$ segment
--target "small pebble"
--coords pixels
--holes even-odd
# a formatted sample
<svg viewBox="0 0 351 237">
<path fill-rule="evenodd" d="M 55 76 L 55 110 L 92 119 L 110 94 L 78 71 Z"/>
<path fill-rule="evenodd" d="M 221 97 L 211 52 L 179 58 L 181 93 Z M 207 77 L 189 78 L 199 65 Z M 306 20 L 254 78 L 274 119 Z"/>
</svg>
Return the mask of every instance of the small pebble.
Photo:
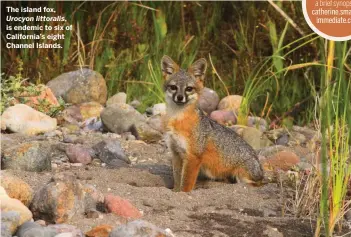
<svg viewBox="0 0 351 237">
<path fill-rule="evenodd" d="M 71 163 L 71 165 L 70 163 L 71 167 L 81 167 L 84 165 L 81 163 Z"/>
<path fill-rule="evenodd" d="M 42 226 L 46 226 L 46 221 L 44 220 L 38 220 L 34 222 Z"/>
</svg>

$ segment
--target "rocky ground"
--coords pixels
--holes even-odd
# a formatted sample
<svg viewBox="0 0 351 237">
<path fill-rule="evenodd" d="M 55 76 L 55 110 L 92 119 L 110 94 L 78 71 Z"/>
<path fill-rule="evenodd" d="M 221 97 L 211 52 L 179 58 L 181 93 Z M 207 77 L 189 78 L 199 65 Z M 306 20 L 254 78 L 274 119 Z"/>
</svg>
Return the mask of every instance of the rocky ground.
<svg viewBox="0 0 351 237">
<path fill-rule="evenodd" d="M 30 144 L 34 141 L 50 147 L 50 164 L 52 169 L 39 172 L 6 169 L 1 172 L 2 177 L 12 176 L 19 178 L 29 184 L 34 193 L 52 180 L 52 176 L 72 174 L 82 186 L 91 185 L 103 196 L 111 194 L 130 201 L 141 213 L 141 219 L 149 222 L 163 229 L 170 229 L 175 236 L 311 236 L 313 232 L 314 222 L 307 219 L 297 219 L 282 213 L 282 201 L 285 197 L 286 193 L 282 191 L 277 183 L 270 183 L 261 187 L 251 187 L 246 185 L 200 180 L 196 189 L 190 193 L 176 193 L 171 190 L 172 182 L 170 155 L 163 143 L 149 144 L 136 140 L 128 141 L 114 133 L 106 133 L 95 132 L 71 135 L 71 143 L 65 142 L 58 136 L 49 137 L 43 136 L 26 136 L 15 134 L 2 134 L 1 140 L 4 151 L 22 144 Z M 96 157 L 90 164 L 70 163 L 63 147 L 83 147 L 88 149 L 101 141 L 110 141 L 113 140 L 120 142 L 122 150 L 132 163 L 123 167 L 111 167 Z M 86 210 L 74 215 L 63 223 L 75 226 L 84 233 L 99 225 L 109 225 L 113 227 L 125 223 L 130 219 L 108 212 L 102 203 L 97 203 L 96 208 L 97 213 L 96 217 L 87 217 Z M 45 219 L 45 215 L 39 214 L 34 219 Z M 53 207 L 46 207 L 48 212 L 53 211 Z"/>
<path fill-rule="evenodd" d="M 248 117 L 246 126 L 237 125 L 236 113 L 243 97 L 231 94 L 221 100 L 213 90 L 206 87 L 198 104 L 214 120 L 233 129 L 255 149 L 265 171 L 266 184 L 260 187 L 252 187 L 245 184 L 199 179 L 195 189 L 189 193 L 172 191 L 173 183 L 170 153 L 163 140 L 165 104 L 156 104 L 143 114 L 136 111 L 141 102 L 135 100 L 127 104 L 125 93 L 118 93 L 107 100 L 106 87 L 100 85 L 106 82 L 99 73 L 84 68 L 83 72 L 77 71 L 63 74 L 42 87 L 39 97 L 25 94 L 25 100 L 19 95 L 14 106 L 7 108 L 1 116 L 1 180 L 0 193 L 1 215 L 1 237 L 78 237 L 189 236 L 255 236 L 278 237 L 313 236 L 315 221 L 304 212 L 317 207 L 318 191 L 303 207 L 296 199 L 294 184 L 301 179 L 301 175 L 309 174 L 314 168 L 319 169 L 320 135 L 310 128 L 295 126 L 272 129 L 263 118 Z M 66 105 L 64 111 L 52 117 L 38 111 L 43 111 L 41 101 L 46 100 L 44 112 L 51 111 L 59 106 L 56 97 L 64 98 Z M 20 100 L 31 103 L 20 104 Z"/>
</svg>

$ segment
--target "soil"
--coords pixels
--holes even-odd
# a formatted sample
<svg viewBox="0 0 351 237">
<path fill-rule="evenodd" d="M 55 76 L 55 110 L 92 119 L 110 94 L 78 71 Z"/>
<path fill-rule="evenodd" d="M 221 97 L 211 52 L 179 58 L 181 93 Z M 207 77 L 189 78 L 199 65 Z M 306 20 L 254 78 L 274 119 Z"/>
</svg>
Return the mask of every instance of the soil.
<svg viewBox="0 0 351 237">
<path fill-rule="evenodd" d="M 204 236 L 257 236 L 278 237 L 313 236 L 315 222 L 307 219 L 298 219 L 283 213 L 283 202 L 285 195 L 276 183 L 270 183 L 261 187 L 253 187 L 238 183 L 233 184 L 229 183 L 210 181 L 198 181 L 196 189 L 189 193 L 171 191 L 172 185 L 171 156 L 163 144 L 148 144 L 138 141 L 125 141 L 119 138 L 126 153 L 132 160 L 132 167 L 115 169 L 104 166 L 96 160 L 87 166 L 75 167 L 60 166 L 50 172 L 41 173 L 7 170 L 2 171 L 2 175 L 12 174 L 25 180 L 35 191 L 49 181 L 55 172 L 63 172 L 68 170 L 76 174 L 77 178 L 83 183 L 91 184 L 104 194 L 112 193 L 130 201 L 143 213 L 143 219 L 152 223 L 164 229 L 168 228 L 177 236 L 191 237 Z M 67 223 L 77 226 L 84 232 L 88 231 L 96 225 L 107 224 L 114 226 L 128 221 L 110 213 L 103 213 L 102 218 L 90 219 L 83 216 L 75 217 Z M 92 144 L 113 135 L 91 134 L 83 137 L 84 144 Z M 14 135 L 8 134 L 1 140 L 9 144 L 10 139 L 17 144 L 19 138 Z M 52 159 L 57 159 L 63 155 L 57 152 Z M 58 143 L 55 138 L 46 142 Z"/>
</svg>

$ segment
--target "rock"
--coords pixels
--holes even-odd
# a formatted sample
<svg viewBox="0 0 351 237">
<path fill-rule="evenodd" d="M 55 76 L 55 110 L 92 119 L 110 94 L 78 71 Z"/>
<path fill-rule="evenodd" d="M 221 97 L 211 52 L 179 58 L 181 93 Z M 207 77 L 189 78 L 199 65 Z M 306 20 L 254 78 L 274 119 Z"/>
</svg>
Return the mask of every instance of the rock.
<svg viewBox="0 0 351 237">
<path fill-rule="evenodd" d="M 106 140 L 102 141 L 94 146 L 93 148 L 95 151 L 98 158 L 103 162 L 113 167 L 122 167 L 131 164 L 131 162 L 129 159 L 125 154 L 121 146 L 119 141 L 115 139 L 110 139 L 112 140 Z"/>
<path fill-rule="evenodd" d="M 159 104 L 155 104 L 152 108 L 152 115 L 165 115 L 166 113 L 166 104 L 164 103 L 157 103 Z"/>
<path fill-rule="evenodd" d="M 61 233 L 55 236 L 56 237 L 75 237 L 72 233 L 68 232 L 64 232 L 66 233 Z"/>
<path fill-rule="evenodd" d="M 96 102 L 86 102 L 88 103 L 84 103 L 70 106 L 63 111 L 63 117 L 65 121 L 70 123 L 77 124 L 80 122 L 83 122 L 87 120 L 87 119 L 100 117 L 100 115 L 104 107 L 100 104 Z"/>
<path fill-rule="evenodd" d="M 88 237 L 109 237 L 110 232 L 112 231 L 113 227 L 109 225 L 101 225 L 94 227 L 94 228 L 84 234 Z"/>
<path fill-rule="evenodd" d="M 231 125 L 236 124 L 237 120 L 237 119 L 233 111 L 219 110 L 215 110 L 217 111 L 213 111 L 210 115 L 210 118 L 219 123 L 224 125 L 227 124 Z"/>
<path fill-rule="evenodd" d="M 0 232 L 2 237 L 12 237 L 17 228 L 20 224 L 20 216 L 19 212 L 13 211 L 2 211 L 1 214 L 1 232 Z"/>
<path fill-rule="evenodd" d="M 47 228 L 56 231 L 57 235 L 55 237 L 59 236 L 60 237 L 84 237 L 84 235 L 82 231 L 76 227 L 72 225 L 64 224 L 56 224 L 52 225 L 48 225 Z"/>
<path fill-rule="evenodd" d="M 85 165 L 91 163 L 92 159 L 89 150 L 81 146 L 77 145 L 71 145 L 73 146 L 68 146 L 66 149 L 66 154 L 68 157 L 70 162 L 73 163 L 81 163 Z"/>
<path fill-rule="evenodd" d="M 146 108 L 145 112 L 146 116 L 152 116 L 153 114 L 153 108 L 151 107 L 147 107 L 149 108 Z"/>
<path fill-rule="evenodd" d="M 136 220 L 123 225 L 121 225 L 113 229 L 109 237 L 165 237 L 170 236 L 167 232 L 160 228 L 148 222 L 141 220 Z"/>
<path fill-rule="evenodd" d="M 56 119 L 52 118 L 24 104 L 17 104 L 8 108 L 7 108 L 1 116 L 1 119 L 6 127 L 10 131 L 27 135 L 34 135 L 47 132 L 53 131 L 56 129 L 57 123 Z"/>
<path fill-rule="evenodd" d="M 266 230 L 263 231 L 264 236 L 271 237 L 284 237 L 284 235 L 280 232 L 279 232 L 277 228 L 274 228 L 270 226 L 267 226 Z"/>
<path fill-rule="evenodd" d="M 259 149 L 272 145 L 272 142 L 260 131 L 255 128 L 250 127 L 246 127 L 243 131 L 242 138 L 248 143 L 255 149 Z"/>
<path fill-rule="evenodd" d="M 122 199 L 122 198 L 118 196 L 114 196 L 110 194 L 108 194 L 105 198 L 105 206 L 108 211 L 125 218 L 131 218 L 136 219 L 141 217 L 142 215 L 138 209 L 131 204 L 128 200 Z"/>
<path fill-rule="evenodd" d="M 0 198 L 1 220 L 1 227 L 2 233 L 12 234 L 10 236 L 14 234 L 18 226 L 22 225 L 23 223 L 32 219 L 32 214 L 28 208 L 20 201 L 16 199 L 12 198 L 9 197 L 6 192 L 4 188 L 0 186 Z"/>
<path fill-rule="evenodd" d="M 46 226 L 46 221 L 44 220 L 39 220 L 41 219 L 35 221 L 35 223 L 39 224 L 41 226 Z"/>
<path fill-rule="evenodd" d="M 230 126 L 229 128 L 235 131 L 238 135 L 242 137 L 243 135 L 244 130 L 248 127 L 247 126 L 241 125 L 232 125 L 234 126 Z"/>
<path fill-rule="evenodd" d="M 307 162 L 300 161 L 300 163 L 299 161 L 296 165 L 300 171 L 308 172 L 312 171 L 313 167 L 313 165 Z"/>
<path fill-rule="evenodd" d="M 91 197 L 95 202 L 96 203 L 103 203 L 104 201 L 104 195 L 93 186 L 88 184 L 85 184 L 83 187 L 83 189 L 86 194 L 87 195 Z"/>
<path fill-rule="evenodd" d="M 219 103 L 217 107 L 218 110 L 226 110 L 239 111 L 239 110 L 243 97 L 239 95 L 229 95 L 225 97 L 219 102 Z"/>
<path fill-rule="evenodd" d="M 74 136 L 68 135 L 64 135 L 63 138 L 62 142 L 63 141 L 65 143 L 73 143 L 73 144 L 77 142 L 75 142 L 77 139 L 77 137 L 73 135 Z"/>
<path fill-rule="evenodd" d="M 126 104 L 114 104 L 107 107 L 103 110 L 101 114 L 101 118 L 103 123 L 109 131 L 120 134 L 127 132 L 131 132 L 136 138 L 145 141 L 154 142 L 158 141 L 162 138 L 162 134 L 148 125 L 146 122 L 146 118 L 137 111 L 131 106 Z"/>
<path fill-rule="evenodd" d="M 46 146 L 42 143 L 34 141 L 34 142 L 23 143 L 19 145 L 6 149 L 3 153 L 2 164 L 2 168 L 5 169 L 21 170 L 34 172 L 38 172 L 51 170 L 51 158 L 50 160 L 51 152 L 51 148 Z"/>
<path fill-rule="evenodd" d="M 83 214 L 85 210 L 85 193 L 81 184 L 76 179 L 74 175 L 68 172 L 62 172 L 64 173 L 59 173 L 54 176 L 51 182 L 42 187 L 35 195 L 32 202 L 31 207 L 33 214 L 36 219 L 40 218 L 48 222 L 55 223 L 61 223 L 65 222 L 69 220 L 75 215 Z"/>
<path fill-rule="evenodd" d="M 106 103 L 106 106 L 111 106 L 109 105 L 121 103 L 122 104 L 126 104 L 127 98 L 127 97 L 126 93 L 122 92 L 120 92 L 116 94 L 109 98 Z"/>
<path fill-rule="evenodd" d="M 219 101 L 219 97 L 217 93 L 209 88 L 205 87 L 202 91 L 202 92 L 199 99 L 199 107 L 208 114 L 211 114 L 217 107 Z"/>
<path fill-rule="evenodd" d="M 130 133 L 128 134 L 127 135 L 125 138 L 127 141 L 132 141 L 136 140 L 135 136 Z"/>
<path fill-rule="evenodd" d="M 1 184 L 2 186 L 5 190 L 9 197 L 17 199 L 21 201 L 24 205 L 29 206 L 32 200 L 33 196 L 33 191 L 31 187 L 24 181 L 14 176 L 8 174 L 5 176 L 1 176 Z"/>
<path fill-rule="evenodd" d="M 87 218 L 92 219 L 96 219 L 102 217 L 102 214 L 98 211 L 94 209 L 92 209 L 85 212 L 86 219 Z"/>
<path fill-rule="evenodd" d="M 212 112 L 212 111 L 216 110 L 217 106 L 219 102 L 219 97 L 217 93 L 213 90 L 206 87 L 202 90 L 202 93 L 199 98 L 199 107 L 208 114 L 211 114 Z"/>
<path fill-rule="evenodd" d="M 95 101 L 101 104 L 105 104 L 107 97 L 107 88 L 106 83 L 104 79 L 101 74 L 92 70 L 85 68 L 74 71 L 65 73 L 64 73 L 48 82 L 47 85 L 53 92 L 57 98 L 62 97 L 66 103 L 79 104 L 81 103 Z"/>
<path fill-rule="evenodd" d="M 16 234 L 18 237 L 52 237 L 56 236 L 57 232 L 56 231 L 46 227 L 44 227 L 34 222 L 26 222 L 20 226 L 17 231 Z"/>
<path fill-rule="evenodd" d="M 32 92 L 30 94 L 28 90 L 15 95 L 17 101 L 24 101 L 25 104 L 31 107 L 36 110 L 40 110 L 42 112 L 47 112 L 52 108 L 60 106 L 60 105 L 57 99 L 50 89 L 44 85 L 36 85 L 35 87 L 30 90 L 35 90 Z"/>
<path fill-rule="evenodd" d="M 300 158 L 294 153 L 289 151 L 281 151 L 271 157 L 268 157 L 264 162 L 263 167 L 264 169 L 269 171 L 276 170 L 280 170 L 287 171 L 289 170 L 300 162 Z"/>
<path fill-rule="evenodd" d="M 264 156 L 265 157 L 269 157 L 273 156 L 279 152 L 282 151 L 290 151 L 290 148 L 280 145 L 272 145 L 274 146 L 265 147 L 261 149 L 257 150 L 258 155 Z"/>
<path fill-rule="evenodd" d="M 100 118 L 94 117 L 92 118 L 90 118 L 81 123 L 80 126 L 84 131 L 102 131 L 103 129 L 103 124 Z"/>
<path fill-rule="evenodd" d="M 6 123 L 1 117 L 0 121 L 1 125 L 1 131 L 3 131 L 7 129 L 6 124 Z"/>
<path fill-rule="evenodd" d="M 299 132 L 290 131 L 292 132 L 289 133 L 290 137 L 288 144 L 291 146 L 301 145 L 306 143 L 307 139 L 306 139 L 305 135 Z"/>
<path fill-rule="evenodd" d="M 144 122 L 147 120 L 137 111 L 131 106 L 126 104 L 114 104 L 105 108 L 101 113 L 101 118 L 103 123 L 109 131 L 120 134 L 131 131 L 132 127 L 139 123 Z"/>
<path fill-rule="evenodd" d="M 141 102 L 137 100 L 134 100 L 128 104 L 130 105 L 134 108 L 137 109 L 141 104 Z"/>
<path fill-rule="evenodd" d="M 164 133 L 165 131 L 165 116 L 160 114 L 156 115 L 155 115 L 148 118 L 147 123 L 151 128 L 161 133 Z"/>
<path fill-rule="evenodd" d="M 136 133 L 134 134 L 137 138 L 146 142 L 156 142 L 160 141 L 163 137 L 162 133 L 152 128 L 151 126 L 144 122 L 142 122 L 135 125 L 135 129 Z"/>
<path fill-rule="evenodd" d="M 258 129 L 262 132 L 266 131 L 268 127 L 267 121 L 265 119 L 258 117 L 249 116 L 248 119 L 247 126 L 250 127 L 254 127 Z"/>
<path fill-rule="evenodd" d="M 80 128 L 79 124 L 72 124 L 64 123 L 62 127 L 61 128 L 62 131 L 64 135 L 78 133 L 80 132 Z"/>
<path fill-rule="evenodd" d="M 275 142 L 278 146 L 279 145 L 287 146 L 289 142 L 290 137 L 289 134 L 285 133 L 286 134 L 282 134 Z"/>
<path fill-rule="evenodd" d="M 48 138 L 52 138 L 58 135 L 56 132 L 56 129 L 55 131 L 47 132 L 43 135 Z"/>
<path fill-rule="evenodd" d="M 312 139 L 316 136 L 320 138 L 319 139 L 321 138 L 319 132 L 307 127 L 302 127 L 294 125 L 293 127 L 292 125 L 292 131 L 297 132 L 303 134 L 306 138 L 308 140 Z"/>
<path fill-rule="evenodd" d="M 282 136 L 286 135 L 286 133 L 289 137 L 289 131 L 285 128 L 276 128 L 278 129 L 274 129 L 264 132 L 264 133 L 271 141 L 276 142 L 276 140 L 277 140 Z"/>
<path fill-rule="evenodd" d="M 298 145 L 305 144 L 307 140 L 304 134 L 294 131 L 289 131 L 285 128 L 277 128 L 279 129 L 275 129 L 268 131 L 265 132 L 265 133 L 269 139 L 275 142 L 276 144 L 281 145 L 285 145 L 294 146 Z"/>
</svg>

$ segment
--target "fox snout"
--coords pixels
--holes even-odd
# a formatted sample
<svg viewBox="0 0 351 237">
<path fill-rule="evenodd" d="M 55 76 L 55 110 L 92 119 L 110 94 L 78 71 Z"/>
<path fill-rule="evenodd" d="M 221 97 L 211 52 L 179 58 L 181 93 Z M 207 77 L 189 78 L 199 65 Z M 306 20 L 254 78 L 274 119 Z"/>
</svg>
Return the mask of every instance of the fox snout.
<svg viewBox="0 0 351 237">
<path fill-rule="evenodd" d="M 174 101 L 177 103 L 185 103 L 186 101 L 186 97 L 184 95 L 180 94 L 179 94 L 174 97 Z"/>
</svg>

